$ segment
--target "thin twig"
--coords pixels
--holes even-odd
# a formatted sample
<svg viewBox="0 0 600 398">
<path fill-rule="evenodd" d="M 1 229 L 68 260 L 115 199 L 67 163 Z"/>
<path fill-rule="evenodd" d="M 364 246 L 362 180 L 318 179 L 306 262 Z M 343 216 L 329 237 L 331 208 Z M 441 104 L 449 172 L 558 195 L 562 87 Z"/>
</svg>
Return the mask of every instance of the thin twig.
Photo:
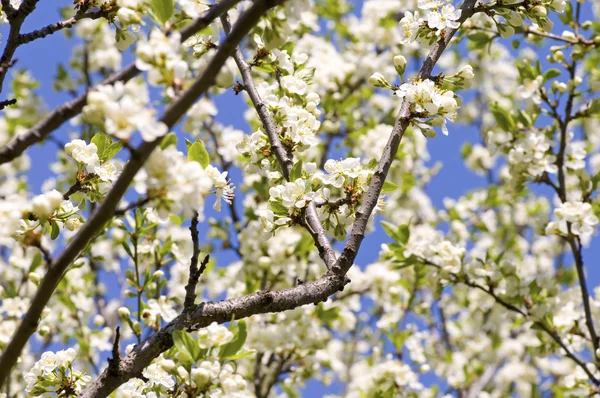
<svg viewBox="0 0 600 398">
<path fill-rule="evenodd" d="M 186 293 L 184 301 L 184 311 L 188 310 L 193 307 L 196 297 L 195 291 L 200 277 L 203 273 L 209 260 L 209 255 L 206 256 L 202 262 L 200 268 L 198 268 L 198 262 L 200 250 L 199 245 L 199 235 L 198 226 L 199 222 L 197 213 L 195 213 L 191 221 L 190 229 L 193 246 L 193 251 L 190 263 L 188 282 L 185 288 Z"/>
<path fill-rule="evenodd" d="M 247 64 L 239 47 L 236 47 L 233 57 L 242 76 L 246 90 L 258 114 L 281 169 L 285 179 L 289 181 L 289 174 L 293 164 L 291 157 L 283 146 L 279 137 L 276 125 L 271 114 L 262 100 L 256 88 L 249 65 Z M 307 230 L 311 235 L 322 259 L 329 271 L 336 262 L 336 257 L 328 238 L 325 230 L 319 219 L 314 202 L 310 202 L 305 209 L 305 226 Z M 231 27 L 226 14 L 221 17 L 222 24 L 226 33 L 230 31 Z"/>
<path fill-rule="evenodd" d="M 0 110 L 4 109 L 7 106 L 13 105 L 17 103 L 17 100 L 15 99 L 8 99 L 6 100 L 0 101 Z"/>
<path fill-rule="evenodd" d="M 107 370 L 110 374 L 114 376 L 118 376 L 119 374 L 120 353 L 119 346 L 120 332 L 120 328 L 121 327 L 117 326 L 115 332 L 115 338 L 112 349 L 112 358 L 107 358 L 108 366 Z"/>
</svg>

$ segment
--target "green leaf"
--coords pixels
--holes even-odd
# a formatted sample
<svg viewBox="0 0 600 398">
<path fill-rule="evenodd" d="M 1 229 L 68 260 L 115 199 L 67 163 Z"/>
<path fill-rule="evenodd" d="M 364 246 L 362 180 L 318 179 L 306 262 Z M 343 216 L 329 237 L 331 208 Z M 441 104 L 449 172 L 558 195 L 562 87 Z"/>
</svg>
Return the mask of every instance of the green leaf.
<svg viewBox="0 0 600 398">
<path fill-rule="evenodd" d="M 96 133 L 91 140 L 91 143 L 95 144 L 97 148 L 97 154 L 100 160 L 101 158 L 102 160 L 107 142 L 111 140 L 103 133 L 101 132 Z"/>
<path fill-rule="evenodd" d="M 222 358 L 224 360 L 236 360 L 247 357 L 256 353 L 256 351 L 254 350 L 242 350 L 237 353 L 237 354 L 230 356 Z"/>
<path fill-rule="evenodd" d="M 241 320 L 242 321 L 237 322 L 237 330 L 236 335 L 232 341 L 221 348 L 220 352 L 219 357 L 223 359 L 231 357 L 237 354 L 243 346 L 246 340 L 247 336 L 247 329 L 245 321 Z"/>
<path fill-rule="evenodd" d="M 398 235 L 397 228 L 396 226 L 388 222 L 382 220 L 381 224 L 384 230 L 389 237 L 396 241 L 400 241 L 400 236 Z"/>
<path fill-rule="evenodd" d="M 302 170 L 303 164 L 302 160 L 299 160 L 296 164 L 295 163 L 290 171 L 289 178 L 289 180 L 292 182 L 299 178 L 302 178 Z"/>
<path fill-rule="evenodd" d="M 287 51 L 287 54 L 291 56 L 293 52 L 294 46 L 295 48 L 295 44 L 293 41 L 289 41 L 285 43 L 281 48 L 282 51 Z"/>
<path fill-rule="evenodd" d="M 472 152 L 472 147 L 471 143 L 468 142 L 464 144 L 463 145 L 461 149 L 461 155 L 463 159 L 465 159 L 469 157 Z"/>
<path fill-rule="evenodd" d="M 560 70 L 555 68 L 551 68 L 546 71 L 543 76 L 543 81 L 545 82 L 558 76 L 561 74 Z"/>
<path fill-rule="evenodd" d="M 269 206 L 270 204 L 271 209 L 275 214 L 287 216 L 288 212 L 288 208 L 279 202 L 278 201 L 272 200 L 273 201 L 269 201 Z"/>
<path fill-rule="evenodd" d="M 188 160 L 198 162 L 205 169 L 208 165 L 210 160 L 209 155 L 201 141 L 197 141 L 192 144 L 188 149 Z"/>
<path fill-rule="evenodd" d="M 180 352 L 185 354 L 189 356 L 193 361 L 200 359 L 200 348 L 197 341 L 192 337 L 190 333 L 182 330 L 177 330 L 173 332 L 173 337 L 174 343 L 177 348 Z"/>
<path fill-rule="evenodd" d="M 408 225 L 404 224 L 399 226 L 397 231 L 398 239 L 397 239 L 399 243 L 401 243 L 406 244 L 408 241 L 410 237 L 410 229 Z"/>
<path fill-rule="evenodd" d="M 507 132 L 511 132 L 515 126 L 514 122 L 510 114 L 496 103 L 491 105 L 491 110 L 497 122 L 502 129 Z"/>
<path fill-rule="evenodd" d="M 43 262 L 43 260 L 41 252 L 37 251 L 35 254 L 30 266 L 29 271 L 30 272 L 34 272 Z"/>
<path fill-rule="evenodd" d="M 56 221 L 52 221 L 51 224 L 51 239 L 54 240 L 59 236 L 60 230 L 60 229 Z"/>
<path fill-rule="evenodd" d="M 109 143 L 105 148 L 103 155 L 101 159 L 104 162 L 109 160 L 115 156 L 123 147 L 123 143 L 121 141 L 111 142 L 113 141 L 109 138 L 110 145 Z"/>
<path fill-rule="evenodd" d="M 163 150 L 171 145 L 177 146 L 177 137 L 175 133 L 168 133 L 162 140 L 160 144 L 160 148 Z"/>
<path fill-rule="evenodd" d="M 389 181 L 385 181 L 382 187 L 381 193 L 388 193 L 393 192 L 398 189 L 398 186 L 395 184 Z"/>
<path fill-rule="evenodd" d="M 170 19 L 173 14 L 175 8 L 173 0 L 151 0 L 151 8 L 154 15 L 163 25 Z"/>
<path fill-rule="evenodd" d="M 477 32 L 466 37 L 474 44 L 475 48 L 476 48 L 480 49 L 485 47 L 491 40 L 490 35 L 489 37 L 487 33 L 481 32 Z"/>
<path fill-rule="evenodd" d="M 324 323 L 327 327 L 332 327 L 333 322 L 340 318 L 340 308 L 334 307 L 328 309 L 324 309 L 323 303 L 319 303 L 316 309 L 316 314 L 320 321 Z"/>
</svg>

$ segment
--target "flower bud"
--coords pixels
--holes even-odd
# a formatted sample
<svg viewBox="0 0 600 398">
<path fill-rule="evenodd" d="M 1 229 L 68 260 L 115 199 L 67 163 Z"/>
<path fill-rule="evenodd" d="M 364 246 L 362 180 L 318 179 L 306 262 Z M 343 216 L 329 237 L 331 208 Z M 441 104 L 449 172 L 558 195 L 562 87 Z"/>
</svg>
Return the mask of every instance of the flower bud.
<svg viewBox="0 0 600 398">
<path fill-rule="evenodd" d="M 473 67 L 470 65 L 465 65 L 461 70 L 459 73 L 462 78 L 469 80 L 474 78 L 474 76 Z"/>
<path fill-rule="evenodd" d="M 104 324 L 105 324 L 105 320 L 103 316 L 99 314 L 96 314 L 93 319 L 93 322 L 94 326 L 98 327 Z"/>
<path fill-rule="evenodd" d="M 118 314 L 120 318 L 127 319 L 129 319 L 131 315 L 130 310 L 126 307 L 120 307 L 118 310 Z"/>
<path fill-rule="evenodd" d="M 391 88 L 391 87 L 390 83 L 386 80 L 384 76 L 379 73 L 374 73 L 368 80 L 369 84 L 370 84 L 375 87 L 384 88 Z"/>
<path fill-rule="evenodd" d="M 30 272 L 28 276 L 29 280 L 33 282 L 35 285 L 39 285 L 39 283 L 41 279 L 40 275 L 34 272 Z"/>
<path fill-rule="evenodd" d="M 191 378 L 197 387 L 201 387 L 207 384 L 210 380 L 211 376 L 208 370 L 204 368 L 197 368 L 191 370 Z"/>
<path fill-rule="evenodd" d="M 81 224 L 80 219 L 77 217 L 72 217 L 65 221 L 64 225 L 69 231 L 73 231 L 78 228 Z"/>
<path fill-rule="evenodd" d="M 181 379 L 186 380 L 189 378 L 189 374 L 187 370 L 182 366 L 179 366 L 177 369 L 177 373 Z"/>
<path fill-rule="evenodd" d="M 400 76 L 403 76 L 406 67 L 407 61 L 405 57 L 401 55 L 398 55 L 393 58 L 395 69 Z"/>
<path fill-rule="evenodd" d="M 42 326 L 42 327 L 38 329 L 38 333 L 43 337 L 49 334 L 50 332 L 50 328 L 47 326 Z"/>
<path fill-rule="evenodd" d="M 155 281 L 159 280 L 164 277 L 164 271 L 160 270 L 158 270 L 154 272 L 152 276 L 152 280 Z"/>
<path fill-rule="evenodd" d="M 547 9 L 543 6 L 539 5 L 532 8 L 534 9 L 531 10 L 534 15 L 540 17 L 546 17 L 547 15 Z"/>
</svg>

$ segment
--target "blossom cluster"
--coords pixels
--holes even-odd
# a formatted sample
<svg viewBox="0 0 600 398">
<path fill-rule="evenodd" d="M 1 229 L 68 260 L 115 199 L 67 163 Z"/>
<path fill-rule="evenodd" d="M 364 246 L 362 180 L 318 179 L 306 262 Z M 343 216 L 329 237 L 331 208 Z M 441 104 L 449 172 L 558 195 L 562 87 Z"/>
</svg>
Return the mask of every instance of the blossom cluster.
<svg viewBox="0 0 600 398">
<path fill-rule="evenodd" d="M 347 225 L 351 224 L 354 210 L 361 196 L 367 189 L 373 170 L 362 164 L 359 158 L 347 158 L 339 161 L 331 159 L 327 160 L 324 167 L 326 174 L 318 171 L 315 163 L 310 162 L 303 164 L 300 160 L 293 170 L 300 170 L 292 175 L 297 179 L 271 187 L 269 191 L 269 207 L 261 217 L 265 233 L 271 234 L 278 228 L 285 225 L 293 224 L 295 220 L 309 203 L 314 201 L 319 208 L 319 215 L 324 227 L 340 239 L 345 237 Z M 332 190 L 342 197 L 334 201 L 331 194 Z"/>
<path fill-rule="evenodd" d="M 46 396 L 53 393 L 59 396 L 69 396 L 80 393 L 85 385 L 92 381 L 91 377 L 74 369 L 72 364 L 76 356 L 76 351 L 72 348 L 54 353 L 49 351 L 43 353 L 40 359 L 24 377 L 27 384 L 25 391 L 34 396 Z"/>
<path fill-rule="evenodd" d="M 163 149 L 159 148 L 152 152 L 143 169 L 135 178 L 135 187 L 138 192 L 146 195 L 156 203 L 155 210 L 164 218 L 173 213 L 177 214 L 181 212 L 188 218 L 196 211 L 202 218 L 205 197 L 216 189 L 218 194 L 215 206 L 219 210 L 222 197 L 229 202 L 233 194 L 233 189 L 227 179 L 227 172 L 220 172 L 212 166 L 208 164 L 205 169 L 198 161 L 188 160 L 182 152 L 178 151 L 173 144 Z"/>
<path fill-rule="evenodd" d="M 580 237 L 584 243 L 588 243 L 599 221 L 595 214 L 591 204 L 584 202 L 578 201 L 576 202 L 566 202 L 562 203 L 554 211 L 554 215 L 556 220 L 549 223 L 546 228 L 546 234 L 556 234 L 567 235 L 571 233 Z"/>
<path fill-rule="evenodd" d="M 148 106 L 150 101 L 148 89 L 140 80 L 132 80 L 126 83 L 117 82 L 113 85 L 100 85 L 88 93 L 87 104 L 83 110 L 83 116 L 85 121 L 97 127 L 111 136 L 127 142 L 137 129 L 145 141 L 152 141 L 166 134 L 168 130 L 166 125 L 156 119 L 154 109 Z"/>
</svg>

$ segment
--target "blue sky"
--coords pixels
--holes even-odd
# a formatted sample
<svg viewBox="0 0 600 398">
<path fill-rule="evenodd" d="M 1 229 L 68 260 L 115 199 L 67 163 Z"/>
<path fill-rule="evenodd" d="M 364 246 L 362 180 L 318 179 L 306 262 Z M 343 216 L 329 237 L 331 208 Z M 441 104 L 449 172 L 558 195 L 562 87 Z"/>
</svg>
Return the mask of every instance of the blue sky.
<svg viewBox="0 0 600 398">
<path fill-rule="evenodd" d="M 431 163 L 440 162 L 444 165 L 440 172 L 427 187 L 427 192 L 431 197 L 435 206 L 441 207 L 443 199 L 447 197 L 457 198 L 472 189 L 486 185 L 486 179 L 476 175 L 465 168 L 460 153 L 461 146 L 467 141 L 478 142 L 478 132 L 473 128 L 467 126 L 451 125 L 449 137 L 439 134 L 437 138 L 428 141 L 428 147 L 431 157 Z M 67 64 L 71 54 L 72 40 L 66 40 L 63 34 L 54 34 L 44 39 L 35 41 L 18 49 L 15 57 L 19 60 L 15 68 L 26 68 L 41 84 L 38 92 L 42 97 L 51 110 L 71 98 L 66 94 L 53 92 L 52 83 L 56 70 L 56 64 L 60 61 Z M 46 145 L 37 145 L 27 151 L 33 163 L 28 177 L 32 192 L 38 193 L 43 182 L 52 175 L 48 165 L 55 160 L 56 146 L 50 143 Z M 28 32 L 59 20 L 58 7 L 72 7 L 72 0 L 39 1 L 37 8 L 23 25 L 22 32 Z M 246 124 L 242 115 L 246 107 L 241 98 L 228 93 L 215 99 L 220 111 L 219 120 L 223 123 L 232 125 L 247 132 Z M 363 266 L 377 258 L 380 244 L 388 241 L 386 235 L 379 229 L 366 239 L 357 259 L 358 265 Z M 593 242 L 584 252 L 588 273 L 588 283 L 590 290 L 600 282 L 600 271 L 593 261 L 600 253 L 600 248 Z M 305 396 L 318 396 L 338 390 L 339 386 L 324 390 L 318 383 L 310 383 Z M 67 123 L 52 135 L 67 142 L 67 133 L 76 130 Z M 223 266 L 236 258 L 230 253 L 219 253 L 215 256 L 219 265 Z M 0 31 L 2 38 L 0 45 L 4 46 L 8 32 L 5 26 Z M 9 79 L 5 83 L 3 97 L 8 95 Z M 358 11 L 363 1 L 348 1 L 357 5 Z M 124 62 L 128 62 L 131 57 L 125 57 Z M 211 215 L 212 210 L 207 210 L 207 214 Z"/>
</svg>

